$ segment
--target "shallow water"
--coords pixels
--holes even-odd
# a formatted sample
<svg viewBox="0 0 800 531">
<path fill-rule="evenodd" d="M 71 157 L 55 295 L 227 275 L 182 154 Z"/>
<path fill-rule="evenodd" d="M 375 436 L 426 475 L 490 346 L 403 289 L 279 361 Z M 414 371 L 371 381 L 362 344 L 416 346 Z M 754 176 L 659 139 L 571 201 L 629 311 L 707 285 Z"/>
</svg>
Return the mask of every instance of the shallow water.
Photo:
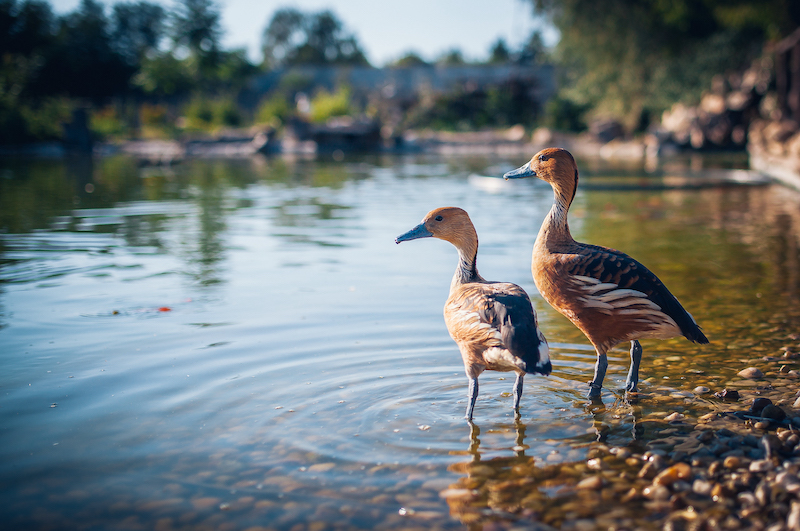
<svg viewBox="0 0 800 531">
<path fill-rule="evenodd" d="M 800 196 L 779 186 L 739 186 L 702 179 L 718 161 L 695 164 L 688 186 L 676 186 L 670 176 L 684 168 L 620 169 L 586 163 L 570 220 L 576 239 L 623 249 L 656 272 L 699 322 L 713 343 L 702 347 L 682 340 L 644 342 L 641 402 L 631 406 L 620 393 L 628 367 L 626 348 L 613 350 L 601 407 L 584 400 L 595 354 L 581 333 L 540 298 L 530 277 L 530 253 L 537 230 L 553 199 L 549 186 L 537 181 L 505 182 L 494 177 L 524 162 L 513 158 L 353 157 L 344 161 L 271 159 L 190 162 L 171 168 L 139 168 L 132 159 L 0 162 L 0 515 L 17 526 L 29 528 L 208 529 L 451 528 L 491 521 L 504 527 L 529 517 L 494 509 L 490 499 L 466 511 L 446 493 L 450 485 L 469 488 L 476 460 L 486 465 L 483 474 L 501 474 L 520 463 L 560 464 L 585 459 L 596 440 L 625 447 L 663 435 L 660 425 L 644 422 L 677 411 L 690 415 L 717 407 L 712 396 L 695 396 L 693 388 L 745 385 L 735 375 L 748 360 L 777 353 L 800 328 Z M 520 421 L 511 412 L 512 373 L 483 373 L 473 431 L 464 420 L 466 380 L 458 351 L 445 330 L 442 309 L 457 258 L 452 246 L 431 239 L 395 245 L 393 238 L 416 224 L 429 209 L 449 204 L 468 210 L 481 238 L 478 267 L 485 278 L 517 282 L 529 292 L 551 346 L 553 375 L 526 377 Z M 557 493 L 546 491 L 545 499 L 559 504 Z"/>
</svg>

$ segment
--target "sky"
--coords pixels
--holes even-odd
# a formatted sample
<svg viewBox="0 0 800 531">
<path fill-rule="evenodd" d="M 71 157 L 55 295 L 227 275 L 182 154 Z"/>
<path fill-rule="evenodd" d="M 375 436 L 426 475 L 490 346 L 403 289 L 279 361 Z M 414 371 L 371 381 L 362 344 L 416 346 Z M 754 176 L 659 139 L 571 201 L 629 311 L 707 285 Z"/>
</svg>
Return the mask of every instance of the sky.
<svg viewBox="0 0 800 531">
<path fill-rule="evenodd" d="M 260 49 L 261 34 L 278 8 L 293 7 L 305 12 L 317 12 L 324 9 L 332 10 L 349 32 L 353 33 L 373 66 L 381 66 L 412 51 L 427 60 L 432 60 L 455 48 L 459 49 L 467 60 L 486 59 L 493 43 L 502 37 L 512 50 L 517 49 L 529 36 L 534 29 L 542 29 L 546 45 L 552 45 L 557 41 L 558 33 L 541 20 L 533 17 L 531 0 L 274 0 L 216 0 L 217 5 L 221 7 L 224 35 L 222 43 L 225 49 L 247 47 L 249 59 L 258 63 L 263 58 Z M 57 14 L 69 13 L 78 7 L 80 0 L 49 0 Z M 170 8 L 173 0 L 147 0 Z M 115 0 L 99 0 L 102 5 L 110 6 Z"/>
</svg>

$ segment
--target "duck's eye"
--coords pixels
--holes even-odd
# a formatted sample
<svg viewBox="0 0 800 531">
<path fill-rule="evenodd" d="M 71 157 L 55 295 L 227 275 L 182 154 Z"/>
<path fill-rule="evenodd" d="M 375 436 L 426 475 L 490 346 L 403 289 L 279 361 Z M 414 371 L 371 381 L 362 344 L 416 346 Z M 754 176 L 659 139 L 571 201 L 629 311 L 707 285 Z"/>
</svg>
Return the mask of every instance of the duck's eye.
<svg viewBox="0 0 800 531">
<path fill-rule="evenodd" d="M 443 219 L 444 218 L 440 215 L 439 215 L 434 218 L 437 221 L 442 221 Z"/>
<path fill-rule="evenodd" d="M 539 161 L 543 161 L 542 162 L 547 160 L 547 157 L 543 154 L 539 156 Z"/>
</svg>

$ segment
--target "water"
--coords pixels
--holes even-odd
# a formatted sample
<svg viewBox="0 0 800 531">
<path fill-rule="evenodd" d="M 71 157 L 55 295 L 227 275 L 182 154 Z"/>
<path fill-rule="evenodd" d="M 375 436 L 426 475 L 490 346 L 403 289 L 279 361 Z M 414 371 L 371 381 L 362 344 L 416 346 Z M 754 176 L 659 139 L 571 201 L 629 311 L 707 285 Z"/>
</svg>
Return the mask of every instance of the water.
<svg viewBox="0 0 800 531">
<path fill-rule="evenodd" d="M 691 393 L 698 384 L 716 389 L 738 384 L 735 375 L 749 359 L 779 352 L 800 324 L 800 197 L 779 186 L 734 186 L 707 179 L 709 169 L 676 188 L 669 166 L 654 173 L 586 164 L 570 220 L 576 239 L 623 249 L 656 271 L 702 326 L 713 343 L 702 347 L 683 340 L 645 341 L 642 369 L 644 400 L 633 407 L 619 394 L 629 365 L 624 347 L 611 351 L 603 407 L 590 406 L 584 398 L 595 355 L 582 334 L 540 298 L 530 277 L 530 249 L 553 197 L 549 187 L 539 181 L 506 182 L 494 178 L 524 161 L 507 158 L 448 159 L 417 156 L 350 158 L 341 163 L 325 160 L 191 161 L 172 168 L 140 168 L 129 158 L 56 161 L 0 161 L 0 495 L 2 519 L 27 529 L 242 529 L 461 528 L 464 524 L 506 526 L 530 517 L 494 509 L 491 500 L 473 501 L 467 511 L 445 489 L 469 487 L 476 461 L 487 466 L 483 473 L 503 475 L 516 465 L 535 466 L 582 461 L 598 438 L 611 445 L 634 445 L 660 435 L 646 420 L 678 410 L 689 415 L 715 407 L 714 399 Z M 456 262 L 456 251 L 444 241 L 424 240 L 395 245 L 393 238 L 416 224 L 429 209 L 450 204 L 469 211 L 481 240 L 477 266 L 486 279 L 514 281 L 529 291 L 551 349 L 555 369 L 550 377 L 527 376 L 519 422 L 511 413 L 513 374 L 484 372 L 473 431 L 463 419 L 467 387 L 460 357 L 443 324 L 442 309 Z M 546 490 L 546 499 L 558 504 L 558 492 Z"/>
</svg>

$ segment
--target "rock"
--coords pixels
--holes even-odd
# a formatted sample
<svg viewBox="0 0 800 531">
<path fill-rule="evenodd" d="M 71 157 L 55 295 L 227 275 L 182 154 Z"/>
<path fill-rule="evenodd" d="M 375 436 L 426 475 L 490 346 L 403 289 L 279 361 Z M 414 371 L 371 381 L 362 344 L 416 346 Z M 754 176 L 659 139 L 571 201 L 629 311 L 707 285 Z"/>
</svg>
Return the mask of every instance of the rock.
<svg viewBox="0 0 800 531">
<path fill-rule="evenodd" d="M 776 436 L 771 434 L 767 434 L 762 437 L 760 443 L 760 447 L 764 450 L 766 459 L 770 459 L 777 456 L 776 454 L 779 452 L 783 445 L 783 442 Z"/>
<path fill-rule="evenodd" d="M 763 410 L 761 413 L 762 418 L 767 419 L 771 421 L 781 422 L 786 418 L 786 414 L 783 409 L 777 406 L 770 404 L 763 408 Z"/>
<path fill-rule="evenodd" d="M 594 470 L 605 470 L 611 467 L 601 458 L 595 458 L 587 460 L 587 465 L 589 469 Z"/>
<path fill-rule="evenodd" d="M 698 386 L 692 391 L 696 394 L 706 394 L 710 392 L 711 390 L 710 388 L 703 386 Z"/>
<path fill-rule="evenodd" d="M 764 375 L 761 370 L 755 367 L 749 367 L 738 372 L 738 376 L 749 379 L 758 379 L 763 378 Z"/>
<path fill-rule="evenodd" d="M 770 399 L 763 397 L 755 398 L 749 410 L 749 413 L 754 416 L 760 416 L 765 407 L 769 405 L 772 405 L 772 401 Z"/>
<path fill-rule="evenodd" d="M 685 415 L 682 414 L 677 412 L 674 412 L 663 419 L 669 422 L 681 420 L 685 418 Z"/>
<path fill-rule="evenodd" d="M 582 480 L 577 484 L 576 488 L 583 490 L 599 490 L 605 485 L 605 481 L 602 477 L 598 475 L 594 475 L 586 478 Z"/>
<path fill-rule="evenodd" d="M 702 97 L 700 108 L 705 113 L 718 115 L 724 113 L 726 109 L 726 104 L 725 99 L 723 96 L 716 94 L 707 94 Z"/>
<path fill-rule="evenodd" d="M 657 501 L 663 501 L 669 499 L 671 493 L 665 486 L 661 485 L 655 485 L 655 484 L 644 488 L 642 492 L 644 496 L 650 499 Z"/>
<path fill-rule="evenodd" d="M 709 481 L 701 479 L 696 479 L 692 485 L 692 490 L 697 494 L 703 496 L 707 496 L 711 493 L 712 485 Z"/>
<path fill-rule="evenodd" d="M 749 468 L 750 472 L 760 473 L 768 471 L 773 469 L 774 465 L 771 460 L 763 459 L 765 460 L 756 460 L 751 462 Z"/>
<path fill-rule="evenodd" d="M 734 389 L 729 389 L 725 388 L 722 392 L 715 393 L 715 396 L 723 400 L 728 401 L 738 401 L 740 397 L 739 392 Z"/>
<path fill-rule="evenodd" d="M 655 478 L 653 482 L 654 485 L 660 485 L 669 486 L 680 480 L 689 481 L 692 477 L 691 467 L 685 463 L 678 463 L 669 467 L 658 474 Z"/>
<path fill-rule="evenodd" d="M 791 505 L 791 509 L 786 522 L 786 529 L 789 531 L 800 531 L 800 502 L 795 502 L 793 501 Z"/>
<path fill-rule="evenodd" d="M 738 469 L 741 465 L 741 459 L 736 456 L 729 456 L 724 459 L 723 464 L 725 468 L 733 470 L 734 469 Z"/>
</svg>

